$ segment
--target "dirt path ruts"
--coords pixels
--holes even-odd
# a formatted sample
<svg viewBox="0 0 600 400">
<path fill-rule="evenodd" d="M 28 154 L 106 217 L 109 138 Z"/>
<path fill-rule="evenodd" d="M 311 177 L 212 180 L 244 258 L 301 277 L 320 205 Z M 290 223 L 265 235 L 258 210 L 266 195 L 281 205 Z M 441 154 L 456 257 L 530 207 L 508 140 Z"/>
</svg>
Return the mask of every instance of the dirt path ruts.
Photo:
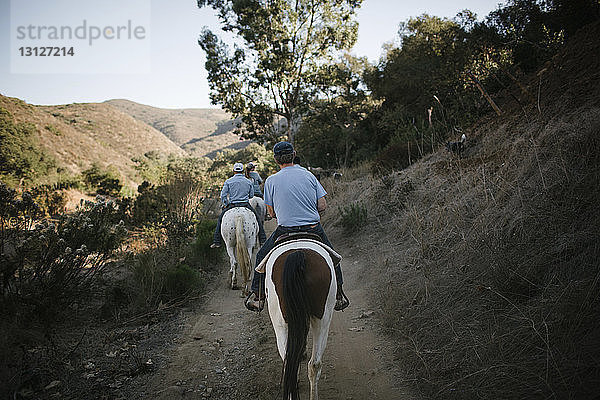
<svg viewBox="0 0 600 400">
<path fill-rule="evenodd" d="M 279 383 L 282 363 L 277 352 L 275 338 L 267 311 L 257 314 L 245 310 L 239 291 L 232 291 L 226 287 L 227 272 L 224 266 L 224 271 L 200 312 L 188 318 L 185 330 L 170 358 L 170 362 L 155 373 L 141 398 L 176 399 L 275 399 L 279 398 Z M 367 308 L 367 291 L 361 288 L 358 257 L 353 257 L 351 249 L 338 248 L 344 256 L 345 289 L 351 301 L 351 306 L 343 312 L 335 312 L 332 323 L 319 387 L 320 399 L 410 399 L 395 387 L 394 371 L 386 360 L 390 353 L 390 345 L 383 342 L 376 334 L 373 311 Z M 300 378 L 302 398 L 307 398 L 308 380 L 306 376 L 306 362 L 303 362 Z M 267 231 L 274 229 L 271 223 L 267 225 Z"/>
</svg>

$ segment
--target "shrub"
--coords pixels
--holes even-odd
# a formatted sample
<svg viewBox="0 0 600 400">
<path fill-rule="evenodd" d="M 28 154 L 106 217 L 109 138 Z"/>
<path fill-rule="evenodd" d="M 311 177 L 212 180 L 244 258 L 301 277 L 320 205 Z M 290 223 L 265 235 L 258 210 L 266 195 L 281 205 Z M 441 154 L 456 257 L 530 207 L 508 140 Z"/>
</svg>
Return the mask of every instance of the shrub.
<svg viewBox="0 0 600 400">
<path fill-rule="evenodd" d="M 216 220 L 210 220 L 204 219 L 197 223 L 196 228 L 196 237 L 191 246 L 191 260 L 196 265 L 205 267 L 216 264 L 221 260 L 222 250 L 218 248 L 211 248 L 210 246 L 212 242 L 214 231 L 216 227 Z"/>
<path fill-rule="evenodd" d="M 167 239 L 172 242 L 179 243 L 188 243 L 188 241 L 193 235 L 193 230 L 195 222 L 199 219 L 202 208 L 203 197 L 201 196 L 202 184 L 197 182 L 190 174 L 180 174 L 172 177 L 168 184 L 163 185 L 162 189 L 167 202 L 167 218 L 163 223 L 167 232 Z"/>
<path fill-rule="evenodd" d="M 88 185 L 91 190 L 100 195 L 118 196 L 122 188 L 122 184 L 120 183 L 120 179 L 117 172 L 103 170 L 99 165 L 94 163 L 90 168 L 82 172 L 83 181 Z"/>
<path fill-rule="evenodd" d="M 46 125 L 45 128 L 46 129 L 50 132 L 57 136 L 62 136 L 62 132 L 59 129 L 52 125 Z"/>
<path fill-rule="evenodd" d="M 203 281 L 198 271 L 186 265 L 179 265 L 166 271 L 164 282 L 164 294 L 169 299 L 176 299 L 185 297 L 198 292 L 203 288 Z"/>
<path fill-rule="evenodd" d="M 133 277 L 135 289 L 133 293 L 135 306 L 142 309 L 153 309 L 161 303 L 166 303 L 173 300 L 181 299 L 199 292 L 203 289 L 204 285 L 202 274 L 202 268 L 193 268 L 181 262 L 187 259 L 183 255 L 186 249 L 173 249 L 163 244 L 141 253 L 135 258 L 133 266 Z"/>
<path fill-rule="evenodd" d="M 200 216 L 204 199 L 202 195 L 203 182 L 195 179 L 193 175 L 186 173 L 178 173 L 169 177 L 167 181 L 161 185 L 156 186 L 147 181 L 143 182 L 138 188 L 139 195 L 135 200 L 132 207 L 132 222 L 138 226 L 148 223 L 155 223 L 162 224 L 167 230 L 169 237 L 177 240 L 185 236 L 190 236 L 194 223 Z"/>
<path fill-rule="evenodd" d="M 378 153 L 374 160 L 372 170 L 372 174 L 382 174 L 389 173 L 395 170 L 400 170 L 408 167 L 414 161 L 419 158 L 417 146 L 414 143 L 408 142 L 402 143 L 391 143 L 384 149 Z"/>
<path fill-rule="evenodd" d="M 30 188 L 28 190 L 44 216 L 56 216 L 64 211 L 66 205 L 68 200 L 66 190 L 73 188 L 79 189 L 83 189 L 82 182 L 77 178 L 69 176 L 60 176 L 57 182 L 41 184 Z"/>
<path fill-rule="evenodd" d="M 147 250 L 137 255 L 133 261 L 133 271 L 135 306 L 143 308 L 154 308 L 160 304 L 194 294 L 203 289 L 205 274 L 221 261 L 222 249 L 211 249 L 212 238 L 216 222 L 212 220 L 202 220 L 195 225 L 196 238 L 190 245 L 188 239 L 177 242 L 168 239 L 168 229 L 160 225 L 146 226 L 144 233 L 146 240 L 151 247 Z"/>
<path fill-rule="evenodd" d="M 367 220 L 367 207 L 360 203 L 352 203 L 338 208 L 341 217 L 340 224 L 344 229 L 348 233 L 353 233 L 358 231 L 366 224 Z"/>
<path fill-rule="evenodd" d="M 138 157 L 131 159 L 136 163 L 135 168 L 141 178 L 146 181 L 157 183 L 163 180 L 166 176 L 168 165 L 167 161 L 163 159 L 163 157 L 161 153 L 157 151 L 152 151 L 145 153 L 143 157 Z"/>
<path fill-rule="evenodd" d="M 37 181 L 48 176 L 48 174 L 56 172 L 56 162 L 53 157 L 46 152 L 38 143 L 36 135 L 36 128 L 33 124 L 23 123 L 15 123 L 11 113 L 5 109 L 0 107 L 0 157 L 0 177 L 5 181 L 15 186 L 21 181 L 29 183 Z"/>
<path fill-rule="evenodd" d="M 132 216 L 132 222 L 136 225 L 142 225 L 148 223 L 153 223 L 160 222 L 167 212 L 167 200 L 162 190 L 159 189 L 145 180 L 141 185 L 138 186 L 138 195 L 133 203 Z"/>
<path fill-rule="evenodd" d="M 88 294 L 95 277 L 102 269 L 115 249 L 119 247 L 126 234 L 123 222 L 116 223 L 114 219 L 115 209 L 113 204 L 100 200 L 96 203 L 88 202 L 73 215 L 62 215 L 56 222 L 44 221 L 35 223 L 35 216 L 39 214 L 39 209 L 28 193 L 23 194 L 22 199 L 16 199 L 16 193 L 1 185 L 0 190 L 0 219 L 2 226 L 0 242 L 4 250 L 1 255 L 2 298 L 3 310 L 13 317 L 30 315 L 48 325 L 71 305 L 80 301 Z"/>
</svg>

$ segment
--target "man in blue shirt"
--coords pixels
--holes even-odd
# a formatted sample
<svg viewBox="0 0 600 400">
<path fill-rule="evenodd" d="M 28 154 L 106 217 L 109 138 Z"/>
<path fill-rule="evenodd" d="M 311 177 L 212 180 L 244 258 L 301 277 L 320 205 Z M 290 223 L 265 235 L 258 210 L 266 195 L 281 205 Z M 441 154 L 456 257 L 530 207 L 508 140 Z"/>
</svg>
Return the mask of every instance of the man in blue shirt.
<svg viewBox="0 0 600 400">
<path fill-rule="evenodd" d="M 327 193 L 312 173 L 293 162 L 296 154 L 291 143 L 287 142 L 278 142 L 273 149 L 275 160 L 280 167 L 280 171 L 266 179 L 264 187 L 264 196 L 267 211 L 271 217 L 277 218 L 278 226 L 258 252 L 256 262 L 256 267 L 272 249 L 277 238 L 286 233 L 295 232 L 305 232 L 317 234 L 326 245 L 333 248 L 321 226 L 319 212 L 326 210 L 326 202 L 324 197 Z M 264 284 L 265 274 L 255 271 L 251 288 L 252 292 L 246 300 L 245 305 L 249 310 L 260 311 L 264 306 Z M 349 302 L 342 289 L 343 280 L 340 264 L 334 265 L 338 289 L 337 292 L 335 310 L 342 310 L 348 306 Z"/>
<path fill-rule="evenodd" d="M 221 225 L 222 217 L 226 211 L 234 207 L 245 207 L 251 210 L 256 217 L 259 227 L 259 241 L 261 245 L 265 242 L 266 236 L 263 225 L 258 221 L 260 221 L 255 211 L 250 205 L 248 200 L 254 196 L 254 187 L 251 181 L 244 176 L 244 166 L 240 163 L 235 163 L 233 168 L 234 174 L 232 177 L 226 180 L 223 186 L 220 197 L 224 207 L 218 219 L 217 224 L 213 238 L 213 242 L 210 247 L 214 248 L 222 246 Z"/>
</svg>

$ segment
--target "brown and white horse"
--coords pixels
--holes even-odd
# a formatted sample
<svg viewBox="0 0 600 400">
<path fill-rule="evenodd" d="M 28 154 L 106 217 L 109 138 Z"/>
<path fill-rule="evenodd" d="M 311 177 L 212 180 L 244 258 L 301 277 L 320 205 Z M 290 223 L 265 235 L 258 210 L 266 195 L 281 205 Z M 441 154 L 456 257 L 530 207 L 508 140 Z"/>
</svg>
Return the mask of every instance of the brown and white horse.
<svg viewBox="0 0 600 400">
<path fill-rule="evenodd" d="M 332 250 L 313 240 L 301 239 L 284 243 L 274 248 L 266 258 L 265 267 L 266 276 L 265 287 L 270 317 L 276 334 L 278 350 L 284 363 L 283 382 L 283 399 L 295 400 L 299 398 L 298 383 L 299 364 L 306 348 L 308 331 L 310 326 L 313 338 L 312 356 L 308 363 L 308 376 L 311 388 L 310 400 L 318 400 L 318 391 L 317 387 L 322 367 L 322 357 L 327 341 L 330 323 L 334 309 L 336 290 L 335 274 L 331 255 Z"/>
</svg>

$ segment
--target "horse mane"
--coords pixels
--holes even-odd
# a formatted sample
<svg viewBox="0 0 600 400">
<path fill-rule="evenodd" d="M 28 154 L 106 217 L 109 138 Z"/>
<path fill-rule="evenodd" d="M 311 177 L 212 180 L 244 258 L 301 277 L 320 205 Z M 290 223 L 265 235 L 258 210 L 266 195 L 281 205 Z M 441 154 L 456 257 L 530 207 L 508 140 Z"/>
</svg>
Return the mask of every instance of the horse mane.
<svg viewBox="0 0 600 400">
<path fill-rule="evenodd" d="M 308 299 L 305 280 L 306 258 L 303 251 L 298 250 L 288 255 L 285 261 L 284 265 L 282 278 L 283 282 L 283 300 L 285 307 L 288 326 L 288 334 L 284 364 L 283 385 L 283 399 L 286 400 L 290 398 L 293 400 L 299 399 L 298 382 L 298 370 L 301 359 L 306 347 L 310 316 L 310 305 L 307 300 Z"/>
</svg>

